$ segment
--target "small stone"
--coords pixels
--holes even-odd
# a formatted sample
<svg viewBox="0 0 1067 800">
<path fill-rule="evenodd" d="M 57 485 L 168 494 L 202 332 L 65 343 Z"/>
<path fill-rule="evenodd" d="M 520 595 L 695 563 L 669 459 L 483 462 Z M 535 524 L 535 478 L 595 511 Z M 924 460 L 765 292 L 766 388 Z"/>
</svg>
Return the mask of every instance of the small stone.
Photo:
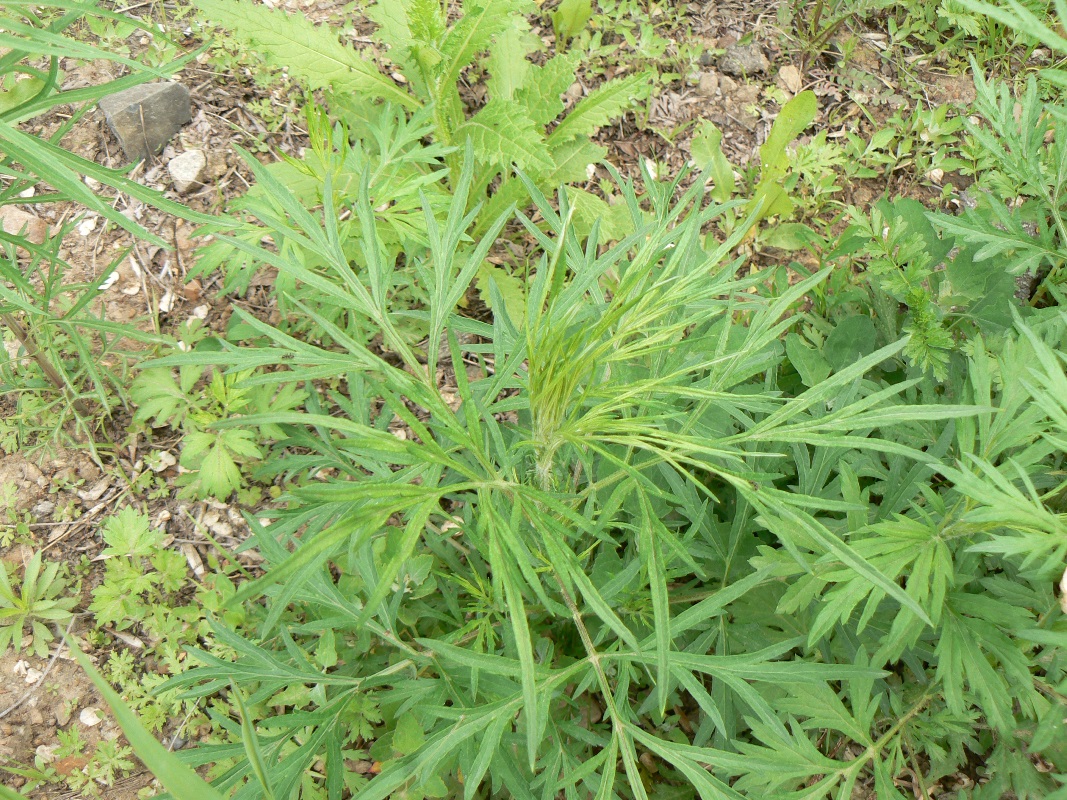
<svg viewBox="0 0 1067 800">
<path fill-rule="evenodd" d="M 779 87 L 795 95 L 801 91 L 803 84 L 802 77 L 798 68 L 792 65 L 786 65 L 779 70 L 776 82 Z"/>
<path fill-rule="evenodd" d="M 757 44 L 741 45 L 735 44 L 726 48 L 725 52 L 718 61 L 719 70 L 728 75 L 737 76 L 758 74 L 767 72 L 770 65 L 761 47 Z"/>
<path fill-rule="evenodd" d="M 12 235 L 23 234 L 29 242 L 39 245 L 43 243 L 48 233 L 48 226 L 46 222 L 33 214 L 27 212 L 10 205 L 0 207 L 0 225 L 5 233 Z"/>
<path fill-rule="evenodd" d="M 727 76 L 722 76 L 719 81 L 719 87 L 724 95 L 735 93 L 739 85 L 733 79 Z"/>
<path fill-rule="evenodd" d="M 584 97 L 584 90 L 582 86 L 579 82 L 575 82 L 564 92 L 565 96 L 570 102 L 575 103 Z"/>
<path fill-rule="evenodd" d="M 159 152 L 183 125 L 192 121 L 189 91 L 179 83 L 166 82 L 140 85 L 105 97 L 99 103 L 100 109 L 104 112 L 107 123 L 118 139 L 128 160 L 132 163 L 142 160 Z"/>
<path fill-rule="evenodd" d="M 715 56 L 709 50 L 703 50 L 698 59 L 699 64 L 705 67 L 712 66 L 716 60 Z"/>
<path fill-rule="evenodd" d="M 71 720 L 73 708 L 67 703 L 62 703 L 56 708 L 54 713 L 56 724 L 60 727 L 65 727 Z"/>
<path fill-rule="evenodd" d="M 31 513 L 38 519 L 50 516 L 55 511 L 56 505 L 55 503 L 47 500 L 42 500 L 33 506 Z"/>
<path fill-rule="evenodd" d="M 746 106 L 756 103 L 759 97 L 760 91 L 760 86 L 753 84 L 746 84 L 739 86 L 734 96 L 736 102 L 742 106 Z"/>
<path fill-rule="evenodd" d="M 172 159 L 167 165 L 167 169 L 174 182 L 174 188 L 180 194 L 184 194 L 201 186 L 204 172 L 207 165 L 207 157 L 203 151 L 195 149 L 181 154 Z"/>
<path fill-rule="evenodd" d="M 717 73 L 713 71 L 706 71 L 701 73 L 698 84 L 697 89 L 698 94 L 705 97 L 714 97 L 718 91 L 719 87 L 719 77 Z"/>
<path fill-rule="evenodd" d="M 79 721 L 84 725 L 88 727 L 94 727 L 100 724 L 103 720 L 97 709 L 91 707 L 82 710 L 79 715 Z"/>
</svg>

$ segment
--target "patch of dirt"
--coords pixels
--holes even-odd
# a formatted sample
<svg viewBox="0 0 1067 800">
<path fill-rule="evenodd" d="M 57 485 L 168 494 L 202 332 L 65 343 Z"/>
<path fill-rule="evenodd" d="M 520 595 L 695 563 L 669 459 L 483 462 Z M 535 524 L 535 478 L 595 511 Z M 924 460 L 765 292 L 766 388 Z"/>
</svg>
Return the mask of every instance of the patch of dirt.
<svg viewBox="0 0 1067 800">
<path fill-rule="evenodd" d="M 57 658 L 44 659 L 29 655 L 18 656 L 8 652 L 0 655 L 0 767 L 33 768 L 39 761 L 64 777 L 83 769 L 99 741 L 121 739 L 122 733 L 90 680 L 64 649 Z M 105 789 L 108 800 L 135 800 L 140 790 L 154 782 L 152 776 L 142 768 L 138 773 Z M 58 732 L 76 729 L 85 746 L 81 753 L 65 754 L 60 749 Z M 30 798 L 50 798 L 77 797 L 73 792 L 42 789 L 31 793 Z M 0 783 L 13 789 L 21 789 L 25 784 L 25 778 L 4 772 Z"/>
</svg>

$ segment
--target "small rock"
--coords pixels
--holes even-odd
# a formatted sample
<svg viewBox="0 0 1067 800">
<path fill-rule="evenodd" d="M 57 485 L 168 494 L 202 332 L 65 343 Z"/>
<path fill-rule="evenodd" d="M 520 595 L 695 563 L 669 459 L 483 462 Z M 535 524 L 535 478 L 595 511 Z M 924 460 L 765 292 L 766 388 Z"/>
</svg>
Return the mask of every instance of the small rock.
<svg viewBox="0 0 1067 800">
<path fill-rule="evenodd" d="M 131 162 L 139 161 L 159 152 L 181 127 L 191 121 L 191 107 L 189 91 L 179 83 L 167 82 L 140 85 L 105 97 L 98 103 L 109 126 L 119 140 L 127 159 Z"/>
<path fill-rule="evenodd" d="M 168 163 L 167 169 L 173 180 L 175 190 L 180 194 L 184 194 L 191 190 L 201 186 L 204 172 L 207 165 L 207 157 L 203 151 L 194 149 L 177 156 Z"/>
<path fill-rule="evenodd" d="M 53 501 L 43 500 L 33 506 L 31 513 L 38 519 L 50 516 L 55 511 L 56 505 Z"/>
<path fill-rule="evenodd" d="M 39 708 L 33 708 L 29 710 L 27 717 L 29 722 L 36 727 L 42 726 L 45 720 L 43 714 Z"/>
<path fill-rule="evenodd" d="M 149 468 L 152 472 L 159 473 L 165 471 L 177 463 L 176 457 L 168 451 L 163 450 L 158 452 L 154 459 L 148 462 Z"/>
<path fill-rule="evenodd" d="M 88 727 L 94 727 L 102 722 L 103 719 L 100 715 L 97 709 L 91 707 L 82 710 L 79 715 L 79 721 Z"/>
<path fill-rule="evenodd" d="M 41 745 L 36 748 L 35 754 L 40 761 L 45 764 L 49 764 L 56 760 L 56 752 L 60 747 L 59 743 L 52 745 Z"/>
<path fill-rule="evenodd" d="M 737 76 L 758 74 L 767 72 L 770 65 L 759 44 L 740 45 L 736 44 L 727 47 L 725 52 L 718 61 L 719 70 L 728 75 Z"/>
<path fill-rule="evenodd" d="M 700 65 L 705 67 L 712 66 L 716 60 L 715 56 L 710 51 L 704 50 L 701 54 L 698 59 Z"/>
<path fill-rule="evenodd" d="M 733 93 L 738 89 L 738 83 L 728 76 L 721 76 L 719 82 L 719 87 L 724 95 Z"/>
<path fill-rule="evenodd" d="M 755 84 L 744 84 L 739 86 L 734 96 L 737 103 L 743 106 L 755 103 L 758 99 L 760 95 L 760 86 Z"/>
<path fill-rule="evenodd" d="M 575 82 L 564 92 L 565 96 L 571 103 L 575 103 L 584 97 L 584 90 L 582 86 L 579 82 Z"/>
<path fill-rule="evenodd" d="M 718 91 L 719 87 L 719 77 L 717 73 L 713 71 L 701 72 L 697 88 L 698 94 L 705 97 L 714 97 Z"/>
<path fill-rule="evenodd" d="M 803 85 L 802 77 L 798 68 L 792 65 L 786 65 L 779 70 L 776 82 L 779 87 L 795 95 L 800 92 Z"/>
<path fill-rule="evenodd" d="M 54 713 L 56 724 L 61 727 L 65 727 L 69 723 L 72 716 L 72 708 L 68 703 L 63 703 L 55 709 Z"/>
<path fill-rule="evenodd" d="M 15 235 L 22 233 L 30 243 L 39 245 L 43 243 L 48 233 L 48 226 L 46 222 L 33 214 L 29 213 L 10 205 L 0 207 L 0 226 L 6 234 Z"/>
</svg>

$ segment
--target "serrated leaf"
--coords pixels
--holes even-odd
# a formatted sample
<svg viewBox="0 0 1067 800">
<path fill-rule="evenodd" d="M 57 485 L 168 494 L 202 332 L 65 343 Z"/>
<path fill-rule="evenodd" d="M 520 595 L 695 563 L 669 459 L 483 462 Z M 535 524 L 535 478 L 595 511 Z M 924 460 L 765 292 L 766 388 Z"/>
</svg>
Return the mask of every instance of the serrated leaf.
<svg viewBox="0 0 1067 800">
<path fill-rule="evenodd" d="M 169 369 L 155 368 L 142 371 L 133 382 L 130 392 L 131 399 L 138 407 L 133 418 L 140 422 L 145 422 L 156 428 L 168 425 L 174 431 L 181 425 L 191 405 L 190 398 L 183 390 Z"/>
<path fill-rule="evenodd" d="M 561 0 L 557 10 L 553 12 L 552 17 L 553 27 L 557 38 L 562 44 L 575 37 L 590 20 L 593 11 L 592 0 Z"/>
<path fill-rule="evenodd" d="M 463 16 L 449 29 L 440 46 L 442 61 L 438 70 L 438 78 L 445 87 L 452 86 L 458 81 L 461 71 L 472 63 L 479 52 L 489 49 L 493 37 L 515 22 L 518 4 L 513 0 L 469 0 L 463 4 Z"/>
<path fill-rule="evenodd" d="M 628 207 L 624 204 L 611 205 L 601 198 L 587 191 L 573 188 L 566 192 L 574 210 L 573 221 L 575 231 L 581 239 L 589 237 L 595 222 L 600 221 L 599 242 L 618 241 L 633 233 L 633 226 Z"/>
<path fill-rule="evenodd" d="M 151 555 L 158 547 L 162 539 L 162 534 L 150 530 L 149 519 L 131 506 L 127 506 L 117 513 L 109 517 L 102 527 L 101 534 L 108 547 L 103 550 L 102 555 L 136 558 Z"/>
<path fill-rule="evenodd" d="M 190 767 L 161 745 L 144 727 L 118 694 L 110 686 L 76 645 L 68 643 L 74 657 L 89 676 L 111 708 L 115 718 L 135 752 L 175 800 L 223 800 L 223 795 L 208 784 Z"/>
<path fill-rule="evenodd" d="M 567 184 L 585 183 L 589 178 L 587 170 L 590 164 L 597 164 L 604 160 L 607 154 L 606 148 L 596 144 L 586 137 L 582 136 L 552 147 L 550 153 L 555 166 L 542 182 L 545 187 L 552 188 Z"/>
<path fill-rule="evenodd" d="M 240 470 L 235 461 L 232 454 L 247 458 L 260 458 L 261 454 L 254 442 L 253 432 L 236 429 L 228 429 L 216 432 L 193 431 L 186 436 L 180 462 L 185 469 L 198 470 L 201 492 L 223 499 L 244 485 Z"/>
<path fill-rule="evenodd" d="M 234 36 L 263 57 L 268 63 L 280 68 L 287 67 L 291 75 L 303 81 L 312 89 L 326 89 L 372 96 L 395 103 L 409 110 L 416 110 L 420 105 L 413 97 L 379 72 L 375 64 L 353 49 L 340 43 L 334 31 L 328 27 L 316 25 L 299 12 L 291 14 L 253 4 L 248 0 L 197 0 L 197 5 L 206 17 L 230 30 Z"/>
<path fill-rule="evenodd" d="M 491 98 L 514 99 L 518 93 L 527 83 L 530 71 L 535 67 L 526 57 L 541 45 L 541 40 L 530 31 L 529 24 L 524 18 L 517 18 L 516 23 L 498 35 L 496 45 L 492 48 L 486 63 L 487 74 L 486 85 Z"/>
<path fill-rule="evenodd" d="M 736 186 L 733 167 L 723 153 L 721 145 L 723 134 L 712 122 L 703 119 L 700 124 L 697 132 L 691 141 L 690 148 L 691 155 L 698 168 L 702 170 L 710 168 L 712 177 L 715 183 L 710 195 L 718 202 L 726 202 L 734 193 Z"/>
<path fill-rule="evenodd" d="M 557 119 L 564 109 L 562 96 L 574 81 L 578 60 L 575 54 L 557 54 L 542 66 L 532 68 L 528 73 L 527 84 L 518 94 L 518 98 L 527 108 L 530 118 L 543 126 Z"/>
<path fill-rule="evenodd" d="M 538 125 L 529 118 L 524 107 L 513 101 L 502 99 L 494 99 L 456 130 L 456 139 L 461 142 L 468 136 L 474 147 L 476 157 L 505 170 L 513 165 L 525 170 L 549 171 L 554 165 Z"/>
<path fill-rule="evenodd" d="M 646 98 L 651 86 L 650 75 L 646 73 L 639 73 L 629 77 L 613 80 L 600 86 L 589 95 L 579 101 L 553 132 L 550 137 L 550 142 L 553 146 L 578 136 L 591 136 L 604 126 L 615 120 L 625 111 L 638 102 Z"/>
<path fill-rule="evenodd" d="M 526 307 L 526 295 L 523 281 L 505 269 L 485 261 L 479 270 L 476 282 L 476 288 L 483 300 L 493 311 L 499 313 L 501 306 L 516 329 L 521 329 L 525 321 Z"/>
</svg>

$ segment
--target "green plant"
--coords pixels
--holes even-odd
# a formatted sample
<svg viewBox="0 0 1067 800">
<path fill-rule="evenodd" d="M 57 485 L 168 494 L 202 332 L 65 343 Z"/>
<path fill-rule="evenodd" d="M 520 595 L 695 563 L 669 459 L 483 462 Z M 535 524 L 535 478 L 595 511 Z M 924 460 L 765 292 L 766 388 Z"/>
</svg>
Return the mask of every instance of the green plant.
<svg viewBox="0 0 1067 800">
<path fill-rule="evenodd" d="M 802 188 L 799 182 L 806 175 L 817 175 L 816 181 L 824 180 L 825 169 L 804 170 L 804 165 L 787 148 L 813 121 L 817 112 L 817 101 L 813 92 L 805 91 L 788 101 L 782 108 L 761 148 L 758 166 L 751 164 L 742 176 L 742 186 L 738 185 L 733 167 L 722 152 L 722 133 L 712 123 L 705 121 L 700 124 L 690 146 L 693 162 L 708 174 L 714 184 L 710 195 L 720 203 L 727 203 L 736 193 L 748 198 L 746 202 L 735 207 L 730 204 L 724 209 L 720 225 L 729 236 L 739 225 L 749 225 L 754 214 L 756 224 L 776 216 L 776 223 L 765 227 L 751 226 L 747 237 L 759 243 L 789 249 L 799 249 L 819 237 L 805 225 L 789 221 L 794 216 Z M 822 194 L 830 193 L 831 189 L 823 187 Z"/>
<path fill-rule="evenodd" d="M 779 11 L 779 18 L 788 18 L 788 27 L 797 38 L 804 51 L 805 62 L 824 51 L 841 28 L 850 21 L 862 22 L 886 8 L 891 8 L 898 4 L 879 0 L 817 0 L 813 3 L 805 3 L 795 0 L 787 5 L 783 4 Z"/>
<path fill-rule="evenodd" d="M 361 98 L 385 100 L 411 111 L 426 107 L 432 112 L 434 140 L 447 147 L 461 146 L 470 137 L 478 163 L 473 198 L 480 199 L 495 176 L 505 182 L 493 195 L 522 196 L 521 185 L 509 172 L 516 165 L 545 186 L 583 178 L 586 166 L 601 159 L 603 151 L 588 141 L 588 136 L 629 107 L 648 88 L 649 75 L 640 74 L 610 82 L 579 102 L 546 137 L 545 127 L 560 118 L 564 109 L 558 96 L 573 82 L 578 60 L 560 51 L 542 68 L 529 63 L 526 55 L 542 47 L 521 14 L 532 7 L 521 0 L 470 0 L 457 20 L 448 25 L 440 6 L 412 1 L 375 4 L 366 13 L 379 27 L 376 35 L 405 78 L 406 91 L 379 73 L 370 61 L 337 43 L 332 33 L 281 13 L 257 14 L 242 4 L 211 1 L 200 4 L 206 13 L 235 28 L 236 35 L 268 46 L 267 58 L 299 65 L 292 72 L 314 88 L 325 87 L 342 96 L 358 91 Z M 462 71 L 481 65 L 488 73 L 486 106 L 469 116 L 457 88 Z M 458 160 L 450 159 L 453 180 L 458 177 Z M 336 66 L 324 72 L 327 57 Z M 281 36 L 282 31 L 302 34 L 298 37 Z"/>
<path fill-rule="evenodd" d="M 17 652 L 22 651 L 25 629 L 29 627 L 32 638 L 31 652 L 40 657 L 47 657 L 50 643 L 55 637 L 47 624 L 63 625 L 72 618 L 72 610 L 78 602 L 77 594 L 68 594 L 69 586 L 60 574 L 60 564 L 53 561 L 44 566 L 41 552 L 37 551 L 23 567 L 21 578 L 15 589 L 12 585 L 6 564 L 0 564 L 0 651 L 10 646 Z"/>
<path fill-rule="evenodd" d="M 986 64 L 1002 68 L 1010 67 L 1012 54 L 1022 50 L 1027 56 L 1035 45 L 1035 40 L 1018 25 L 1007 24 L 996 16 L 986 13 L 969 0 L 912 0 L 912 2 L 891 5 L 886 21 L 886 29 L 893 42 L 928 49 L 962 63 L 966 61 L 965 55 L 978 57 Z M 1023 6 L 1029 13 L 1046 17 L 1053 4 L 1047 0 L 1028 0 Z"/>
<path fill-rule="evenodd" d="M 164 748 L 139 722 L 134 714 L 78 648 L 71 647 L 74 657 L 93 681 L 111 708 L 133 750 L 141 760 L 150 766 L 159 781 L 176 800 L 222 800 L 223 796 L 197 775 L 195 771 L 180 761 L 177 756 Z"/>
<path fill-rule="evenodd" d="M 958 217 L 940 214 L 933 218 L 937 227 L 976 248 L 975 259 L 984 264 L 995 261 L 999 268 L 1012 275 L 1032 275 L 1036 288 L 1027 299 L 1037 306 L 1047 295 L 1049 288 L 1064 283 L 1063 253 L 1067 245 L 1067 167 L 1063 162 L 1067 152 L 1067 137 L 1060 122 L 1067 113 L 1067 103 L 1045 103 L 1039 98 L 1035 79 L 1031 78 L 1023 95 L 1016 100 L 1006 85 L 984 80 L 976 70 L 975 79 L 978 96 L 976 108 L 986 125 L 968 124 L 968 132 L 982 152 L 981 161 L 976 164 L 976 187 L 971 193 L 973 202 L 962 209 Z"/>
<path fill-rule="evenodd" d="M 0 546 L 8 547 L 15 541 L 16 537 L 25 542 L 32 542 L 30 525 L 34 520 L 32 513 L 27 510 L 18 510 L 16 503 L 18 488 L 16 481 L 6 481 L 0 484 Z"/>
<path fill-rule="evenodd" d="M 376 36 L 403 77 L 403 86 L 381 74 L 371 60 L 338 42 L 334 32 L 313 25 L 301 16 L 262 10 L 244 2 L 203 0 L 198 5 L 207 17 L 230 28 L 236 37 L 259 48 L 267 62 L 290 66 L 290 74 L 312 89 L 329 88 L 338 107 L 373 128 L 382 115 L 394 115 L 392 108 L 372 108 L 371 101 L 382 101 L 414 114 L 423 109 L 422 124 L 430 124 L 434 142 L 451 150 L 443 154 L 454 186 L 458 178 L 462 147 L 469 138 L 477 161 L 471 203 L 483 201 L 494 186 L 483 220 L 493 219 L 513 204 L 524 202 L 528 194 L 513 170 L 518 167 L 543 191 L 564 183 L 585 182 L 587 166 L 602 159 L 605 151 L 589 137 L 648 94 L 651 74 L 645 71 L 604 83 L 565 114 L 561 94 L 574 82 L 579 60 L 577 52 L 563 52 L 562 47 L 541 67 L 529 62 L 528 55 L 544 48 L 523 15 L 534 7 L 524 0 L 467 0 L 458 19 L 447 19 L 438 3 L 409 1 L 373 4 L 366 13 L 378 26 Z M 488 101 L 476 111 L 468 109 L 459 92 L 461 74 L 484 68 Z M 366 138 L 364 127 L 352 123 L 350 133 L 360 139 Z M 589 193 L 579 193 L 586 205 L 603 202 Z M 484 234 L 484 221 L 475 228 Z"/>
<path fill-rule="evenodd" d="M 674 204 L 680 180 L 649 184 L 648 213 L 629 184 L 621 188 L 636 232 L 612 247 L 578 236 L 566 191 L 552 204 L 528 184 L 548 231 L 523 218 L 541 250 L 518 322 L 498 306 L 492 324 L 463 318 L 459 305 L 503 219 L 471 250 L 456 247 L 473 221 L 464 213 L 476 166 L 468 155 L 456 202 L 439 228 L 428 209 L 429 256 L 410 265 L 426 288 L 428 341 L 415 349 L 398 331 L 406 313 L 373 287 L 389 285 L 395 263 L 371 256 L 366 278 L 328 285 L 284 252 L 259 255 L 294 280 L 324 287 L 381 332 L 387 359 L 302 304 L 333 344 L 326 348 L 292 337 L 238 311 L 252 338 L 247 346 L 167 357 L 159 368 L 219 365 L 236 374 L 270 364 L 247 385 L 286 385 L 327 378 L 339 388 L 315 396 L 304 412 L 267 413 L 215 424 L 219 429 L 270 422 L 287 432 L 272 457 L 289 482 L 286 510 L 248 518 L 267 569 L 230 602 L 264 601 L 266 616 L 254 639 L 215 629 L 234 657 L 197 653 L 201 666 L 163 685 L 202 698 L 236 681 L 247 689 L 240 723 L 224 722 L 246 757 L 224 742 L 197 752 L 196 761 L 228 760 L 219 788 L 313 797 L 349 786 L 364 800 L 401 794 L 649 796 L 652 789 L 682 788 L 709 796 L 846 797 L 861 785 L 891 797 L 895 778 L 912 771 L 925 792 L 976 753 L 989 759 L 998 790 L 1051 792 L 1056 781 L 1034 769 L 1023 748 L 1061 758 L 1046 731 L 1062 708 L 1057 693 L 1065 678 L 1052 576 L 1061 565 L 1062 518 L 1051 506 L 1063 488 L 1058 384 L 1064 380 L 1063 325 L 1006 333 L 992 353 L 977 335 L 944 384 L 907 372 L 905 338 L 875 348 L 846 325 L 832 343 L 833 362 L 819 375 L 787 340 L 799 299 L 817 292 L 826 271 L 791 286 L 762 273 L 739 279 L 728 255 L 763 211 L 757 204 L 725 244 L 700 239 L 704 228 L 730 209 L 701 201 L 701 180 Z M 313 247 L 341 274 L 348 256 L 319 230 L 273 218 L 271 235 Z M 371 255 L 380 223 L 365 192 L 355 207 Z M 377 777 L 346 771 L 346 760 L 381 762 Z M 776 298 L 758 291 L 767 282 L 786 287 Z M 293 204 L 279 184 L 277 202 Z"/>
<path fill-rule="evenodd" d="M 88 188 L 84 176 L 179 216 L 207 221 L 127 177 L 123 171 L 107 169 L 63 150 L 58 144 L 101 97 L 151 79 L 170 77 L 196 54 L 190 54 L 159 67 L 149 67 L 120 54 L 81 43 L 65 33 L 78 22 L 90 16 L 116 24 L 147 29 L 146 23 L 98 7 L 98 3 L 59 3 L 44 7 L 21 0 L 12 0 L 0 13 L 0 207 L 23 202 L 34 204 L 68 200 L 137 235 L 164 247 L 167 243 L 142 228 Z M 64 421 L 72 414 L 83 434 L 90 433 L 97 421 L 92 419 L 90 401 L 95 400 L 108 413 L 114 405 L 114 392 L 122 403 L 121 380 L 110 377 L 113 371 L 121 375 L 122 354 L 116 345 L 124 338 L 157 341 L 131 327 L 109 322 L 93 309 L 96 295 L 122 255 L 91 283 L 75 285 L 64 282 L 69 266 L 59 255 L 60 238 L 71 229 L 67 224 L 57 236 L 48 235 L 42 244 L 33 243 L 25 230 L 14 234 L 0 231 L 0 323 L 17 346 L 0 365 L 0 393 L 19 392 L 18 419 L 24 422 L 13 434 L 16 447 L 27 447 L 42 430 L 60 433 Z M 60 58 L 109 60 L 130 69 L 125 77 L 90 87 L 61 91 Z M 20 130 L 19 124 L 65 104 L 74 109 L 47 141 Z M 26 199 L 21 194 L 43 184 L 53 188 Z"/>
<path fill-rule="evenodd" d="M 163 604 L 164 598 L 184 587 L 186 580 L 185 558 L 179 552 L 160 546 L 164 534 L 150 529 L 148 518 L 129 506 L 106 520 L 101 531 L 106 547 L 100 555 L 106 558 L 105 576 L 100 585 L 93 589 L 93 600 L 89 607 L 98 624 L 112 626 L 119 631 L 143 622 L 153 605 Z"/>
<path fill-rule="evenodd" d="M 129 390 L 132 398 L 138 405 L 134 420 L 156 429 L 167 425 L 173 430 L 182 429 L 184 436 L 180 464 L 186 471 L 178 481 L 192 496 L 226 498 L 246 485 L 241 469 L 263 458 L 259 443 L 284 437 L 284 433 L 275 425 L 261 425 L 252 430 L 213 430 L 214 423 L 231 416 L 252 413 L 282 413 L 300 405 L 308 395 L 290 386 L 277 394 L 271 387 L 244 388 L 240 384 L 250 378 L 252 373 L 229 376 L 214 371 L 203 390 L 198 388 L 204 375 L 203 368 L 183 367 L 176 376 L 166 369 L 146 369 L 139 374 Z"/>
</svg>

